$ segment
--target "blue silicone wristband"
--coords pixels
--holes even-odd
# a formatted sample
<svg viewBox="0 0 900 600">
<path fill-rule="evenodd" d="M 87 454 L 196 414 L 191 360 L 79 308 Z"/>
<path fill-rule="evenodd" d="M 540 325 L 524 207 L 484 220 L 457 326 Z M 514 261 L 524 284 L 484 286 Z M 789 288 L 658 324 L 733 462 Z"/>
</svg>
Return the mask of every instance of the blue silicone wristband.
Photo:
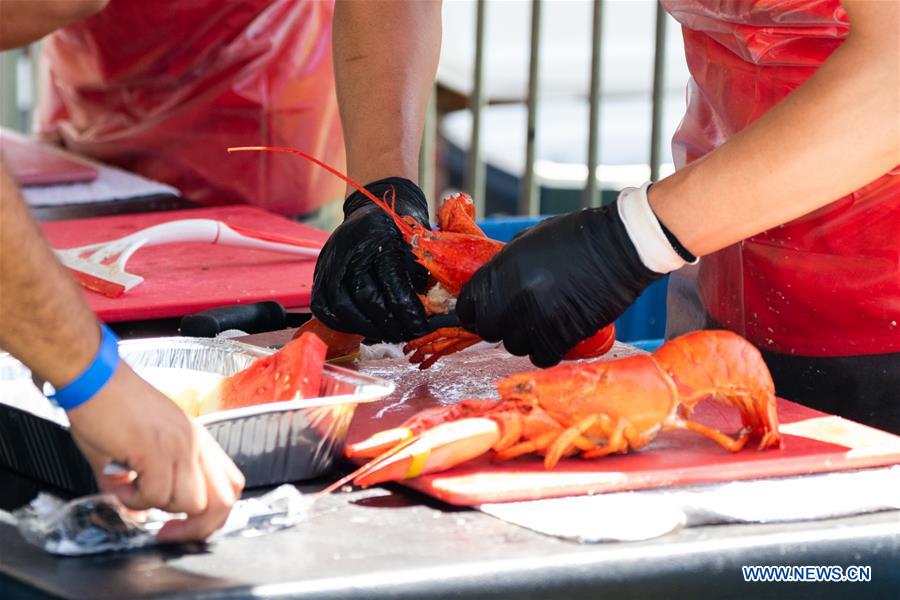
<svg viewBox="0 0 900 600">
<path fill-rule="evenodd" d="M 101 324 L 101 340 L 98 352 L 91 364 L 76 378 L 64 387 L 46 396 L 64 410 L 71 410 L 85 403 L 98 393 L 112 377 L 116 370 L 120 361 L 118 350 L 118 338 L 109 328 Z"/>
</svg>

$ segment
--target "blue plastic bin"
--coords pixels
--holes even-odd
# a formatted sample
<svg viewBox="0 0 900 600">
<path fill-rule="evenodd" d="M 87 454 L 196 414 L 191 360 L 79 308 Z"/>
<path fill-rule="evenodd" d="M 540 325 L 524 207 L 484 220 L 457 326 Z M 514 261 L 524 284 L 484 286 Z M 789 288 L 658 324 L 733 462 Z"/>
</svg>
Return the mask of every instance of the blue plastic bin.
<svg viewBox="0 0 900 600">
<path fill-rule="evenodd" d="M 667 276 L 648 287 L 633 305 L 615 322 L 618 341 L 634 343 L 645 350 L 653 350 L 661 344 L 665 332 L 666 312 L 666 296 Z M 483 219 L 479 224 L 488 237 L 507 243 L 521 230 L 534 225 L 544 217 L 508 217 Z"/>
</svg>

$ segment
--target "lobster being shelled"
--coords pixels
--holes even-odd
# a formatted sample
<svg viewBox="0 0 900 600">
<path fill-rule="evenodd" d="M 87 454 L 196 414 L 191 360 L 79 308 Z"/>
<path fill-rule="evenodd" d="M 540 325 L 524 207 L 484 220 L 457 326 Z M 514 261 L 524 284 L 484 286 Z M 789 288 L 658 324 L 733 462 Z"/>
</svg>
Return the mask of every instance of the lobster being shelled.
<svg viewBox="0 0 900 600">
<path fill-rule="evenodd" d="M 292 148 L 255 146 L 227 148 L 229 152 L 246 151 L 267 151 L 292 153 L 310 160 L 352 185 L 391 217 L 419 264 L 427 269 L 433 281 L 428 293 L 419 297 L 428 315 L 445 314 L 451 311 L 456 297 L 478 269 L 504 247 L 503 243 L 487 237 L 476 223 L 474 205 L 470 196 L 462 193 L 453 195 L 445 199 L 438 213 L 438 229 L 430 230 L 414 220 L 397 214 L 393 207 L 393 198 L 379 198 L 339 171 L 306 153 Z M 481 341 L 479 336 L 460 327 L 444 327 L 408 343 L 404 348 L 404 353 L 411 353 L 410 360 L 424 369 L 429 367 L 441 357 L 463 350 Z M 564 356 L 565 361 L 598 357 L 609 351 L 615 340 L 615 328 L 610 324 L 579 344 Z M 328 331 L 324 325 L 314 319 L 297 333 L 315 332 L 329 343 L 329 358 L 336 358 L 339 353 L 331 348 L 333 344 L 346 348 L 362 342 L 362 337 Z"/>
</svg>

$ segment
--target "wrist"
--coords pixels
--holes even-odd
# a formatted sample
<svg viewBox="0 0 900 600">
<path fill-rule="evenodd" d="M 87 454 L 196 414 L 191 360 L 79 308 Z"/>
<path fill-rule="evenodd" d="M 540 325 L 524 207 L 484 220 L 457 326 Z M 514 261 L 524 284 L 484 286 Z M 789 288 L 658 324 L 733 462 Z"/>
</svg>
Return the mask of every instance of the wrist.
<svg viewBox="0 0 900 600">
<path fill-rule="evenodd" d="M 364 187 L 375 196 L 382 198 L 387 194 L 387 199 L 390 204 L 392 189 L 395 194 L 395 207 L 398 214 L 411 216 L 423 224 L 428 224 L 428 204 L 424 192 L 412 180 L 401 177 L 387 177 L 368 183 Z M 374 204 L 359 191 L 355 191 L 344 201 L 343 208 L 345 218 L 361 207 Z"/>
<path fill-rule="evenodd" d="M 44 381 L 40 386 L 50 401 L 67 411 L 73 410 L 89 401 L 103 389 L 114 375 L 121 361 L 118 352 L 118 339 L 110 329 L 101 324 L 101 334 L 98 348 L 93 359 L 83 371 L 65 384 L 55 389 Z"/>
<path fill-rule="evenodd" d="M 382 164 L 366 169 L 348 169 L 347 173 L 349 177 L 358 182 L 372 182 L 372 183 L 386 179 L 397 178 L 402 178 L 414 183 L 418 184 L 418 169 L 417 164 L 411 169 L 407 164 L 399 163 Z M 355 187 L 348 185 L 346 189 L 346 195 L 350 195 L 356 191 Z"/>
<path fill-rule="evenodd" d="M 570 236 L 578 236 L 580 231 L 588 232 L 589 259 L 585 264 L 587 269 L 586 280 L 596 282 L 595 294 L 606 297 L 609 304 L 624 310 L 650 285 L 665 275 L 647 267 L 643 261 L 619 213 L 618 200 L 613 204 L 594 209 L 589 209 L 580 212 L 588 219 Z M 606 315 L 611 323 L 620 313 Z"/>
<path fill-rule="evenodd" d="M 647 182 L 639 188 L 630 187 L 622 190 L 616 203 L 618 214 L 639 257 L 645 267 L 659 274 L 666 274 L 678 269 L 687 264 L 695 264 L 698 259 L 686 249 L 672 232 L 668 230 L 656 216 L 649 203 L 648 194 L 652 182 Z"/>
</svg>

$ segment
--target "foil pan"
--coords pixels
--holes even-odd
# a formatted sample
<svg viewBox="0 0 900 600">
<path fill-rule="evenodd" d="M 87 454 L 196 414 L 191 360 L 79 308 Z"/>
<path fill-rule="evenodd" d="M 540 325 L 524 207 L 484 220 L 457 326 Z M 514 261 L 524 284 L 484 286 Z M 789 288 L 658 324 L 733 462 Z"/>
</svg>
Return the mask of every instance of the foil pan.
<svg viewBox="0 0 900 600">
<path fill-rule="evenodd" d="M 395 388 L 391 382 L 332 365 L 325 365 L 319 398 L 272 403 L 212 413 L 195 419 L 205 426 L 242 471 L 249 487 L 272 485 L 317 477 L 328 473 L 342 449 L 355 408 L 360 403 L 382 400 Z M 8 354 L 0 354 L 0 465 L 72 494 L 87 494 L 96 490 L 92 474 L 69 434 L 65 412 L 51 404 L 32 384 L 30 370 Z M 224 339 L 172 337 L 121 341 L 119 350 L 123 360 L 142 375 L 169 372 L 176 377 L 185 370 L 230 376 L 272 351 Z"/>
</svg>

